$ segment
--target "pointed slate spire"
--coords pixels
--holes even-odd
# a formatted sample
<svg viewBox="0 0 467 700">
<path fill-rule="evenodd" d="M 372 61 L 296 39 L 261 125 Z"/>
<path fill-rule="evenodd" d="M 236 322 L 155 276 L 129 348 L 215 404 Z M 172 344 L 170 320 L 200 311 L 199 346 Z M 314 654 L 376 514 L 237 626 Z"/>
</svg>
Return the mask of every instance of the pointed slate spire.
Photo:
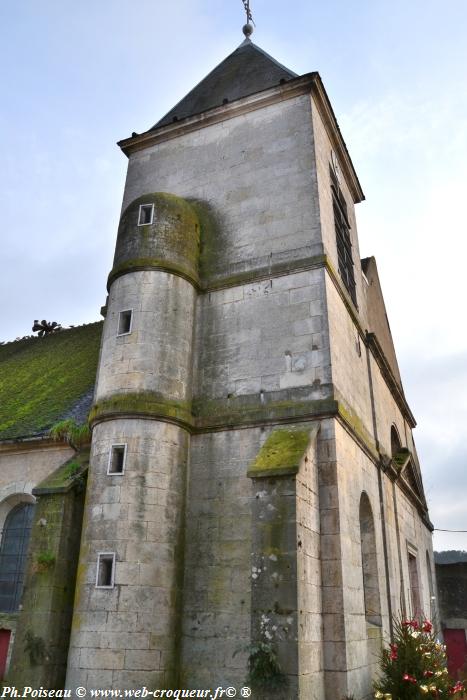
<svg viewBox="0 0 467 700">
<path fill-rule="evenodd" d="M 247 34 L 245 39 L 240 46 L 213 70 L 171 110 L 158 122 L 150 130 L 158 128 L 222 105 L 233 101 L 276 86 L 281 82 L 297 77 L 297 74 L 283 66 L 251 41 Z"/>
</svg>

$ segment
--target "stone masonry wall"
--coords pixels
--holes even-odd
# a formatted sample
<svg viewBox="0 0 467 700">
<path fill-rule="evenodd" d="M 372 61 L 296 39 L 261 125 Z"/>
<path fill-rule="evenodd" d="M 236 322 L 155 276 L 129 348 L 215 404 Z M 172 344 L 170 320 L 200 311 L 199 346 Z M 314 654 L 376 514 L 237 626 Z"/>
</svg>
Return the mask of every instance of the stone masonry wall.
<svg viewBox="0 0 467 700">
<path fill-rule="evenodd" d="M 359 332 L 339 295 L 333 282 L 327 273 L 326 278 L 326 291 L 332 370 L 332 381 L 337 398 L 342 400 L 345 406 L 355 419 L 356 424 L 374 441 L 374 436 L 366 353 L 364 344 L 360 337 Z"/>
<path fill-rule="evenodd" d="M 317 179 L 319 195 L 319 206 L 322 242 L 325 254 L 329 256 L 334 269 L 338 274 L 338 260 L 330 177 L 329 170 L 331 159 L 332 145 L 326 128 L 316 106 L 314 99 L 312 99 L 312 113 Z M 351 239 L 358 312 L 362 325 L 367 326 L 359 247 L 355 210 L 351 193 L 343 175 L 340 182 L 340 187 L 345 198 L 350 226 L 349 234 Z"/>
<path fill-rule="evenodd" d="M 378 654 L 381 650 L 382 635 L 388 640 L 389 634 L 389 621 L 386 591 L 386 577 L 379 496 L 377 466 L 363 451 L 356 441 L 339 422 L 335 421 L 340 518 L 341 531 L 340 536 L 343 582 L 343 617 L 348 685 L 349 692 L 360 698 L 366 697 L 370 692 L 372 678 L 378 668 Z M 373 637 L 365 618 L 365 606 L 363 586 L 361 535 L 361 527 L 359 514 L 361 497 L 364 491 L 368 497 L 372 512 L 376 543 L 377 574 L 382 623 L 382 628 L 374 629 L 379 645 L 373 643 Z"/>
<path fill-rule="evenodd" d="M 321 531 L 319 485 L 319 445 L 323 446 L 326 442 L 327 428 L 324 421 L 322 425 L 318 424 L 312 426 L 310 445 L 302 460 L 296 478 L 296 517 L 297 525 L 296 542 L 297 560 L 298 616 L 298 675 L 299 697 L 311 700 L 324 700 L 322 592 L 321 561 Z"/>
<path fill-rule="evenodd" d="M 43 686 L 50 689 L 60 689 L 64 687 L 73 604 L 83 510 L 85 481 L 79 476 L 74 487 L 67 489 L 57 489 L 41 495 L 36 508 L 28 554 L 28 561 L 18 627 L 8 680 L 11 685 L 20 687 L 29 686 L 36 688 Z"/>
<path fill-rule="evenodd" d="M 12 508 L 21 500 L 33 501 L 31 494 L 34 487 L 64 462 L 73 454 L 73 450 L 65 445 L 39 443 L 35 443 L 0 446 L 0 530 L 2 530 L 5 519 Z M 0 625 L 5 629 L 11 630 L 10 642 L 7 660 L 7 670 L 14 647 L 18 613 L 0 613 Z"/>
<path fill-rule="evenodd" d="M 181 687 L 240 686 L 245 683 L 247 648 L 250 641 L 251 582 L 251 513 L 253 493 L 251 481 L 246 475 L 249 463 L 254 459 L 263 438 L 262 429 L 224 431 L 193 436 L 191 442 L 191 456 L 186 518 L 183 635 L 181 667 Z"/>
<path fill-rule="evenodd" d="M 256 394 L 259 402 L 260 392 L 277 392 L 301 386 L 310 388 L 310 397 L 320 399 L 329 395 L 330 368 L 324 302 L 324 274 L 321 268 L 209 293 L 199 298 L 197 321 L 197 378 L 196 395 L 205 398 L 226 398 L 230 395 Z"/>
<path fill-rule="evenodd" d="M 0 447 L 0 525 L 2 525 L 9 509 L 4 512 L 1 505 L 5 500 L 16 494 L 26 493 L 31 494 L 33 488 L 73 455 L 73 450 L 67 446 L 57 444 L 39 445 L 39 450 L 36 442 L 35 446 L 27 445 L 15 445 L 14 451 L 8 446 Z"/>
<path fill-rule="evenodd" d="M 68 664 L 67 687 L 167 687 L 177 683 L 174 673 L 175 661 L 178 656 L 179 633 L 177 623 L 183 572 L 183 507 L 185 495 L 186 461 L 189 437 L 183 429 L 169 423 L 132 419 L 119 419 L 97 425 L 94 429 L 72 631 Z M 106 589 L 95 588 L 98 552 L 116 552 L 115 587 Z M 127 443 L 125 475 L 107 475 L 110 445 Z"/>
<path fill-rule="evenodd" d="M 104 327 L 96 396 L 97 400 L 119 392 L 126 393 L 145 391 L 159 392 L 168 398 L 184 400 L 191 392 L 192 363 L 191 354 L 195 292 L 192 285 L 184 279 L 164 272 L 140 271 L 125 275 L 115 280 L 110 291 L 108 305 L 109 310 Z M 119 311 L 133 309 L 132 330 L 129 335 L 117 335 Z"/>
<path fill-rule="evenodd" d="M 130 156 L 123 205 L 123 209 L 133 200 L 148 192 L 171 192 L 182 197 L 199 199 L 209 204 L 218 219 L 219 226 L 217 235 L 221 237 L 222 245 L 216 248 L 215 270 L 236 270 L 240 262 L 250 268 L 257 259 L 294 259 L 321 253 L 316 179 L 313 158 L 313 139 L 309 97 L 301 96 L 248 113 L 153 146 Z"/>
</svg>

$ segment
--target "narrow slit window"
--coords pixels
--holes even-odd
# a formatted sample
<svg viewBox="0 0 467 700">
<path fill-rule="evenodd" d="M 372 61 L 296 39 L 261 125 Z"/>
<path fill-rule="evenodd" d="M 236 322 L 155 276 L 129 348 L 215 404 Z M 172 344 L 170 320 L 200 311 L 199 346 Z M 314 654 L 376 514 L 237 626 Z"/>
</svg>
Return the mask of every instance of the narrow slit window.
<svg viewBox="0 0 467 700">
<path fill-rule="evenodd" d="M 138 224 L 139 226 L 151 224 L 153 223 L 154 209 L 154 204 L 142 204 L 139 208 L 139 215 Z"/>
<path fill-rule="evenodd" d="M 130 333 L 132 328 L 132 310 L 124 310 L 119 313 L 118 331 L 118 335 L 125 335 Z"/>
<path fill-rule="evenodd" d="M 110 452 L 108 468 L 107 475 L 120 475 L 124 473 L 125 462 L 126 458 L 126 444 L 120 444 L 116 445 L 112 445 Z"/>
<path fill-rule="evenodd" d="M 96 585 L 97 588 L 114 588 L 115 558 L 115 553 L 104 552 L 98 554 L 97 566 Z"/>
</svg>

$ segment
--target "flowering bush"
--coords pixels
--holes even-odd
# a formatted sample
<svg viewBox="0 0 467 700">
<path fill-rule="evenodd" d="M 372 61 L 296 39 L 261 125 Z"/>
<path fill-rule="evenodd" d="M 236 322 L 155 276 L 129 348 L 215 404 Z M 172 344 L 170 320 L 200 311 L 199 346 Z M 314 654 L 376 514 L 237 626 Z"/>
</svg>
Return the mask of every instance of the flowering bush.
<svg viewBox="0 0 467 700">
<path fill-rule="evenodd" d="M 454 684 L 447 672 L 445 647 L 438 642 L 433 633 L 432 625 L 428 620 L 420 621 L 414 620 L 395 621 L 394 642 L 382 652 L 381 661 L 381 678 L 375 685 L 375 692 L 374 697 L 378 700 L 409 700 L 423 698 L 449 698 L 455 696 L 460 697 L 464 690 L 463 684 L 459 682 Z"/>
</svg>

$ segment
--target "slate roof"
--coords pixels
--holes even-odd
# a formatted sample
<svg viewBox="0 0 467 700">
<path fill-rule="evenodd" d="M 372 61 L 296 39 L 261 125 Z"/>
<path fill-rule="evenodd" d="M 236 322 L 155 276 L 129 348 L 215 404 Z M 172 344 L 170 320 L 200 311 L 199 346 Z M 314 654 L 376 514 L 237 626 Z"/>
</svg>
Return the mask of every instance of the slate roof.
<svg viewBox="0 0 467 700">
<path fill-rule="evenodd" d="M 79 423 L 85 422 L 91 406 L 96 375 L 102 329 L 102 321 L 61 331 L 42 338 L 35 337 L 0 345 L 0 441 L 44 435 L 51 426 L 60 420 L 72 417 Z"/>
<path fill-rule="evenodd" d="M 226 99 L 230 102 L 279 85 L 281 81 L 296 78 L 297 74 L 283 66 L 249 39 L 245 39 L 241 45 L 215 68 L 171 110 L 149 130 L 151 131 L 171 123 L 222 105 Z"/>
</svg>

